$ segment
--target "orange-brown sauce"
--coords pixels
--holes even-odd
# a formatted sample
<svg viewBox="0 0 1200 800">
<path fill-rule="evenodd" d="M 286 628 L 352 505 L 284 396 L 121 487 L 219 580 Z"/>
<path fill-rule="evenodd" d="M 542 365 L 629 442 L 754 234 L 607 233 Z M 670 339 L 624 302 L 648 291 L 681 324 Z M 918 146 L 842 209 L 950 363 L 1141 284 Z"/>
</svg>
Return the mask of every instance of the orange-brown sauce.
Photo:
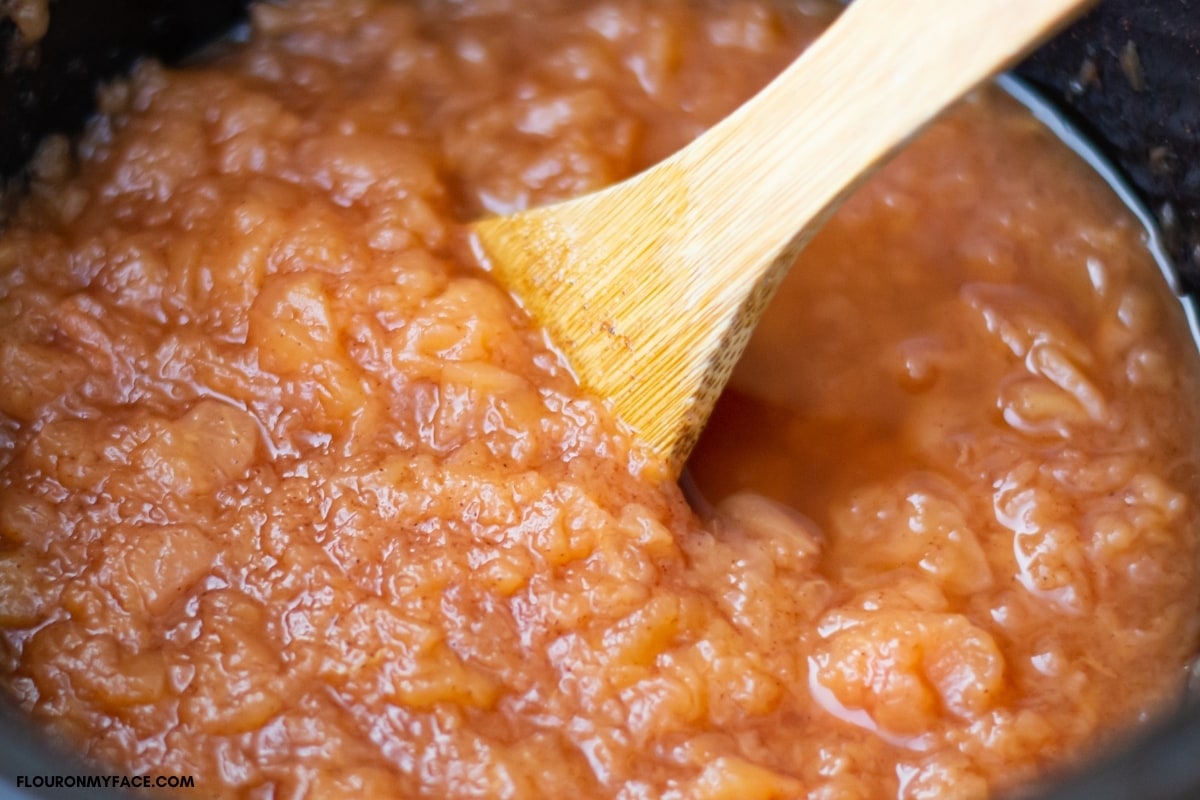
<svg viewBox="0 0 1200 800">
<path fill-rule="evenodd" d="M 997 93 L 973 97 L 928 132 L 854 197 L 804 253 L 758 331 L 691 462 L 698 484 L 716 499 L 752 489 L 805 514 L 826 545 L 820 570 L 838 586 L 814 679 L 825 707 L 864 727 L 898 734 L 924 731 L 929 688 L 891 681 L 892 654 L 860 641 L 856 630 L 903 631 L 883 608 L 847 616 L 841 602 L 876 603 L 879 592 L 933 591 L 931 598 L 906 597 L 898 605 L 961 614 L 990 635 L 1004 654 L 1003 684 L 1056 730 L 1039 751 L 1050 760 L 1142 713 L 1145 699 L 1176 684 L 1179 665 L 1194 647 L 1195 613 L 1187 588 L 1195 578 L 1196 404 L 1162 401 L 1196 391 L 1195 354 L 1184 321 L 1141 243 L 1142 233 L 1115 196 L 1023 111 Z M 919 658 L 908 633 L 896 638 L 901 658 Z M 876 704 L 868 718 L 852 712 Z M 862 683 L 880 683 L 864 695 Z"/>
<path fill-rule="evenodd" d="M 1174 698 L 1196 644 L 1197 362 L 1185 328 L 1128 214 L 1101 183 L 1011 103 L 987 91 L 961 106 L 853 200 L 809 248 L 754 342 L 691 467 L 722 513 L 699 520 L 676 489 L 644 478 L 645 457 L 598 400 L 582 395 L 539 331 L 471 259 L 465 221 L 594 189 L 657 160 L 710 125 L 778 71 L 833 14 L 809 3 L 566 0 L 429 2 L 298 0 L 256 7 L 249 39 L 179 72 L 147 64 L 110 89 L 74 155 L 57 139 L 42 149 L 32 190 L 0 241 L 0 683 L 37 722 L 108 770 L 198 775 L 196 795 L 225 798 L 456 797 L 772 798 L 979 797 L 1074 759 Z"/>
</svg>

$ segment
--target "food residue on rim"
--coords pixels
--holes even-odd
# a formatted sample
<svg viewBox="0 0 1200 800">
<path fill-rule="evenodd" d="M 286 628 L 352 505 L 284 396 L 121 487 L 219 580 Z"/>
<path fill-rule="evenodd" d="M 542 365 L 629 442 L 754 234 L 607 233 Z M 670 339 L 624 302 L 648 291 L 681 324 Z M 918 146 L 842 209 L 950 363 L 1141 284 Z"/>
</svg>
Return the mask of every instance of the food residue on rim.
<svg viewBox="0 0 1200 800">
<path fill-rule="evenodd" d="M 49 0 L 3 0 L 0 4 L 0 17 L 6 17 L 11 20 L 17 30 L 22 44 L 31 45 L 41 40 L 47 33 L 50 21 Z"/>
</svg>

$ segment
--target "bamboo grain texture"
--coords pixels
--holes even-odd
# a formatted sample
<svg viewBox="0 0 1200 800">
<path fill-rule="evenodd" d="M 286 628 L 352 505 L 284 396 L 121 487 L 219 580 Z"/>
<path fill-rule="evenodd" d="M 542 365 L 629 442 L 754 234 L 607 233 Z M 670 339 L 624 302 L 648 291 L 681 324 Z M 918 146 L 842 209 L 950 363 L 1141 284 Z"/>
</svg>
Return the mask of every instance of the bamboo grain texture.
<svg viewBox="0 0 1200 800">
<path fill-rule="evenodd" d="M 487 264 L 564 352 L 584 387 L 611 402 L 615 412 L 675 474 L 681 469 L 762 312 L 797 255 L 835 206 L 884 160 L 947 106 L 1025 53 L 1093 0 L 856 0 L 802 56 L 755 97 L 679 153 L 626 182 L 571 201 L 476 223 L 473 229 Z"/>
</svg>

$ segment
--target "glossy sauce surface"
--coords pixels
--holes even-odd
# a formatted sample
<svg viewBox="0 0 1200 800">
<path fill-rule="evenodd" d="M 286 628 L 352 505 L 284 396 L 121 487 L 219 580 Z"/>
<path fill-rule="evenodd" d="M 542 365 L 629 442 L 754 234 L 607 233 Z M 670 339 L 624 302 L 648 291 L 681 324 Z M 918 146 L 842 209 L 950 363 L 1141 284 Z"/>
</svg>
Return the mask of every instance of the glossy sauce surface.
<svg viewBox="0 0 1200 800">
<path fill-rule="evenodd" d="M 0 241 L 0 682 L 37 721 L 112 771 L 196 774 L 198 796 L 230 798 L 472 797 L 765 798 L 980 797 L 1074 758 L 1178 693 L 1196 638 L 1197 359 L 1132 219 L 1105 187 L 1009 102 L 987 92 L 964 104 L 857 196 L 808 250 L 755 341 L 692 467 L 721 514 L 698 519 L 676 487 L 649 481 L 646 458 L 597 399 L 583 396 L 539 331 L 471 259 L 464 221 L 594 189 L 655 161 L 713 123 L 780 69 L 833 14 L 809 3 L 470 0 L 403 4 L 304 0 L 256 7 L 249 38 L 182 72 L 147 64 L 112 88 L 74 155 L 61 140 L 44 146 L 31 194 Z"/>
</svg>

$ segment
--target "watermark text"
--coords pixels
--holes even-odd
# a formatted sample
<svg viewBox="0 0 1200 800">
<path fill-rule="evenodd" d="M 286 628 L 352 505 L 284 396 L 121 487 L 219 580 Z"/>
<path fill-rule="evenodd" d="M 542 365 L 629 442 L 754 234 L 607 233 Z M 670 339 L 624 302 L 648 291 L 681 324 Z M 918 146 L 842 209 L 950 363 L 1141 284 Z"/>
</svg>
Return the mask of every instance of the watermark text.
<svg viewBox="0 0 1200 800">
<path fill-rule="evenodd" d="M 111 788 L 116 789 L 195 788 L 195 777 L 188 775 L 136 775 L 132 776 L 92 775 L 18 775 L 15 779 L 17 788 L 69 788 L 90 789 Z"/>
</svg>

